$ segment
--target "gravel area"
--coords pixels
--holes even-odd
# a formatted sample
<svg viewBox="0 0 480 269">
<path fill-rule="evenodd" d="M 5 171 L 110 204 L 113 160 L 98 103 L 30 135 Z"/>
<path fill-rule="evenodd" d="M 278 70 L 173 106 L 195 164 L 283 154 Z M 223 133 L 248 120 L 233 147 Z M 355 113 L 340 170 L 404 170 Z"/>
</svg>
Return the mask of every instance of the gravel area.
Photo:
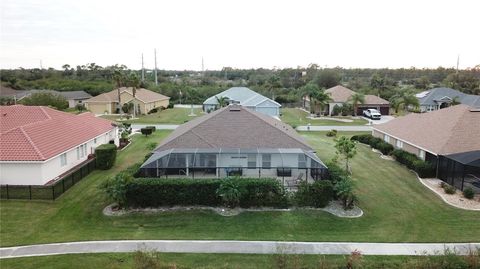
<svg viewBox="0 0 480 269">
<path fill-rule="evenodd" d="M 467 210 L 471 210 L 480 211 L 480 194 L 475 195 L 474 199 L 466 199 L 463 195 L 461 191 L 457 190 L 455 194 L 446 194 L 441 186 L 441 180 L 434 178 L 424 178 L 426 179 L 419 178 L 420 181 L 426 186 L 433 191 L 439 196 L 447 203 L 455 207 Z"/>
<path fill-rule="evenodd" d="M 279 211 L 308 210 L 315 210 L 324 211 L 339 217 L 350 218 L 355 218 L 363 216 L 363 211 L 357 206 L 350 210 L 344 210 L 340 201 L 332 201 L 324 208 L 305 207 L 282 209 L 265 207 L 259 208 L 233 208 L 235 209 L 220 207 L 196 206 L 176 206 L 170 207 L 148 208 L 144 208 L 116 209 L 117 205 L 116 204 L 112 204 L 104 208 L 103 214 L 107 216 L 120 216 L 133 213 L 146 213 L 146 214 L 162 212 L 180 211 L 203 210 L 210 210 L 220 215 L 228 217 L 229 216 L 236 216 L 243 212 L 264 212 Z"/>
</svg>

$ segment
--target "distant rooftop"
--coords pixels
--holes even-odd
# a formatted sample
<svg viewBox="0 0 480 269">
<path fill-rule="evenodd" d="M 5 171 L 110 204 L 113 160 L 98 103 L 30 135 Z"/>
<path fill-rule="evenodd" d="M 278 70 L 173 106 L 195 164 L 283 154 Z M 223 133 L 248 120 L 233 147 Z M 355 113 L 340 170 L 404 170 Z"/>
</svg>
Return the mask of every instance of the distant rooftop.
<svg viewBox="0 0 480 269">
<path fill-rule="evenodd" d="M 450 88 L 440 87 L 442 88 L 436 88 L 416 94 L 416 96 L 419 100 L 420 105 L 426 106 L 431 105 L 437 105 L 439 101 L 445 101 L 452 100 L 457 97 L 459 102 L 463 104 L 468 105 L 472 107 L 480 107 L 480 96 L 467 94 Z"/>
<path fill-rule="evenodd" d="M 271 101 L 280 107 L 281 105 L 273 100 L 262 95 L 246 87 L 233 87 L 207 99 L 203 104 L 210 105 L 214 105 L 218 104 L 217 98 L 226 97 L 230 100 L 238 102 L 240 105 L 249 107 L 249 106 L 253 107 L 267 100 Z"/>
</svg>

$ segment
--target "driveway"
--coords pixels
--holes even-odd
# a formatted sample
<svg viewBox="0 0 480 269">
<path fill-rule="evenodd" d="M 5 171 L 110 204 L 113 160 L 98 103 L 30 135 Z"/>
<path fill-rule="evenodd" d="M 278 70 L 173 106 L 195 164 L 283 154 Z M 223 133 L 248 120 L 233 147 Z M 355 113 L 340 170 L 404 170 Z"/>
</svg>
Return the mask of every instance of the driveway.
<svg viewBox="0 0 480 269">
<path fill-rule="evenodd" d="M 363 117 L 362 118 L 370 122 L 374 125 L 381 124 L 388 122 L 391 120 L 395 119 L 395 117 L 391 116 L 386 116 L 382 115 L 380 120 L 372 120 L 366 117 L 361 116 Z"/>
<path fill-rule="evenodd" d="M 354 251 L 359 251 L 364 255 L 434 255 L 443 254 L 446 249 L 454 250 L 460 255 L 466 255 L 469 251 L 480 247 L 480 243 L 366 243 L 344 242 L 299 242 L 277 241 L 255 241 L 195 240 L 120 240 L 116 241 L 90 241 L 47 244 L 0 248 L 0 258 L 9 258 L 80 253 L 92 253 L 133 252 L 139 250 L 152 250 L 167 253 L 228 253 L 251 254 L 271 254 L 275 253 L 292 254 L 314 254 L 337 255 L 348 255 Z"/>
</svg>

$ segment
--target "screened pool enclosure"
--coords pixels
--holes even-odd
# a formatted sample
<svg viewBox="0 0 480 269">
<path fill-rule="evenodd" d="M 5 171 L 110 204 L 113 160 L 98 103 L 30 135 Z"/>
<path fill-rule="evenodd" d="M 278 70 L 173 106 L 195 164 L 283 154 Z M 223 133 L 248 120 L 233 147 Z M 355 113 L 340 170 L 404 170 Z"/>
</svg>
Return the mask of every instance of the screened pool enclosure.
<svg viewBox="0 0 480 269">
<path fill-rule="evenodd" d="M 166 178 L 170 177 L 193 178 L 219 178 L 235 176 L 256 177 L 289 178 L 293 178 L 297 180 L 308 180 L 310 181 L 327 178 L 327 168 L 319 158 L 314 153 L 297 148 L 260 148 L 250 149 L 228 148 L 207 148 L 185 149 L 174 148 L 173 149 L 156 152 L 142 165 L 140 171 L 142 176 L 147 177 L 162 177 Z"/>
</svg>

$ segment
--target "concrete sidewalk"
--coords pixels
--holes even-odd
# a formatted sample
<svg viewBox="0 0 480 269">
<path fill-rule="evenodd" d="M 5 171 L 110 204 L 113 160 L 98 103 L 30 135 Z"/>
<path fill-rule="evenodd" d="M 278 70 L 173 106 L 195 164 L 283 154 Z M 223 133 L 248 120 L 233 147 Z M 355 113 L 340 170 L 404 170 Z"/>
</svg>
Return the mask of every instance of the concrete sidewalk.
<svg viewBox="0 0 480 269">
<path fill-rule="evenodd" d="M 372 126 L 367 125 L 349 126 L 316 126 L 312 125 L 310 126 L 299 126 L 295 129 L 298 131 L 329 131 L 334 129 L 338 131 L 370 131 L 372 130 Z"/>
<path fill-rule="evenodd" d="M 298 242 L 276 241 L 233 241 L 217 240 L 213 241 L 205 240 L 120 240 L 116 241 L 90 241 L 46 244 L 23 246 L 0 248 L 0 258 L 11 258 L 37 256 L 44 256 L 64 254 L 87 253 L 133 252 L 139 250 L 152 250 L 169 253 L 226 253 L 249 254 L 271 254 L 275 253 L 294 254 L 305 254 L 348 255 L 354 251 L 359 251 L 364 255 L 434 255 L 443 254 L 446 249 L 454 250 L 457 254 L 464 255 L 470 251 L 480 247 L 480 243 L 365 243 L 343 242 Z"/>
</svg>

